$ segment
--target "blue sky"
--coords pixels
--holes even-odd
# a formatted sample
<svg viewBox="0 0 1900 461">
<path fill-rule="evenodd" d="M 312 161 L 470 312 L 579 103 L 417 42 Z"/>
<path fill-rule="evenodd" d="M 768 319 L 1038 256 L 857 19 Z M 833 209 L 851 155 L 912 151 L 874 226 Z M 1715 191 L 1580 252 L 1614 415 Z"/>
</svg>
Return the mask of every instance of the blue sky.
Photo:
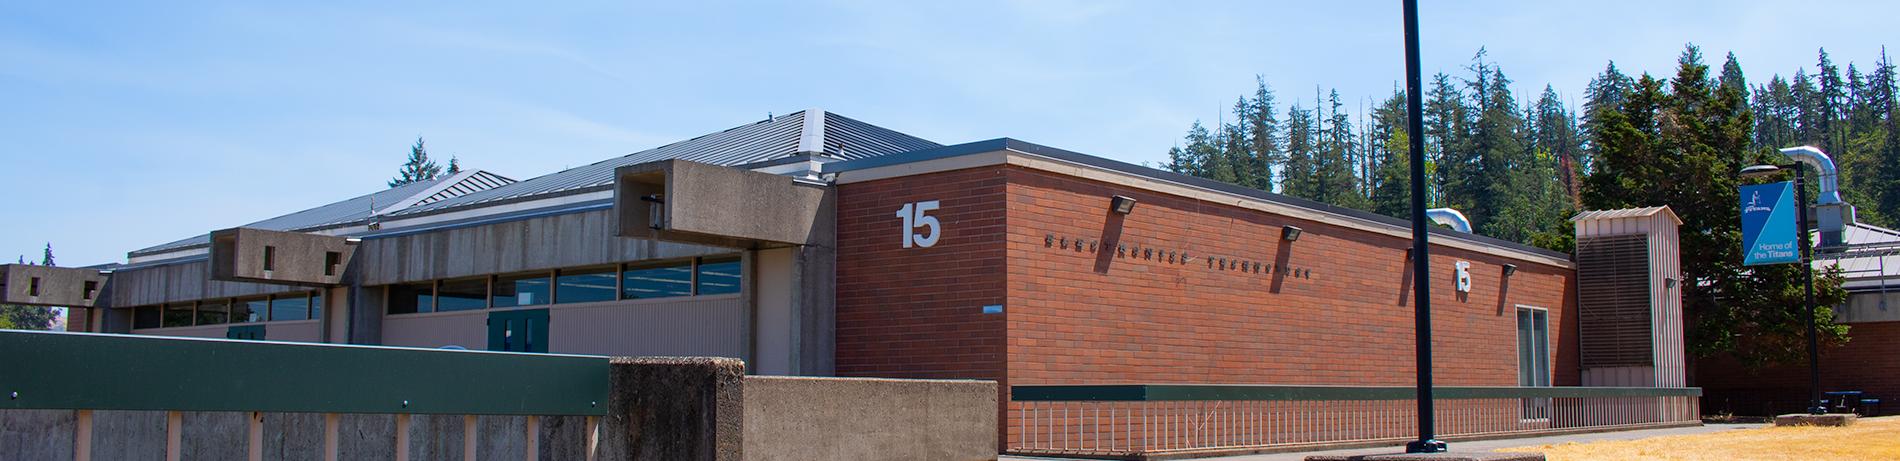
<svg viewBox="0 0 1900 461">
<path fill-rule="evenodd" d="M 813 106 L 944 143 L 1011 137 L 1131 162 L 1158 162 L 1194 119 L 1214 120 L 1263 73 L 1285 102 L 1312 106 L 1314 86 L 1337 87 L 1353 107 L 1389 93 L 1403 74 L 1398 2 L 1127 2 L 1038 1 L 734 3 L 720 2 L 460 2 L 392 5 L 388 2 L 107 3 L 23 0 L 0 3 L 0 163 L 11 222 L 0 227 L 0 255 L 36 257 L 50 240 L 64 266 L 121 261 L 126 251 L 379 190 L 420 134 L 435 156 L 522 179 Z M 1626 68 L 1667 74 L 1684 43 L 1697 42 L 1714 59 L 1735 50 L 1753 80 L 1812 64 L 1816 48 L 1826 47 L 1838 63 L 1874 61 L 1882 44 L 1898 44 L 1894 20 L 1900 8 L 1888 2 L 1589 2 L 1425 2 L 1423 43 L 1427 72 L 1458 72 L 1481 45 L 1527 93 L 1550 83 L 1572 100 L 1608 59 Z"/>
</svg>

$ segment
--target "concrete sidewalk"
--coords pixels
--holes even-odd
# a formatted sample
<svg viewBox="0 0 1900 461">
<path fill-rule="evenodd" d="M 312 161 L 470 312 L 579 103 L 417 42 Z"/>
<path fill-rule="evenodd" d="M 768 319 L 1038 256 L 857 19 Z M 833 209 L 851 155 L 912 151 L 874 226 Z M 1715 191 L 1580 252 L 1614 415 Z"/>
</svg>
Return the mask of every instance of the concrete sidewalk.
<svg viewBox="0 0 1900 461">
<path fill-rule="evenodd" d="M 1705 426 L 1548 436 L 1477 441 L 1455 442 L 1449 443 L 1455 451 L 1490 451 L 1500 448 L 1581 442 L 1629 440 L 1672 435 L 1698 434 L 1764 427 L 1764 424 L 1709 424 Z M 1355 455 L 1393 453 L 1402 451 L 1402 445 L 1393 447 L 1248 455 L 1211 458 L 1206 459 L 1225 461 L 1302 461 L 1306 456 L 1322 454 L 1335 455 Z M 1055 460 L 1064 458 L 1021 457 L 1003 456 L 1002 460 L 1028 461 L 1033 460 Z"/>
</svg>

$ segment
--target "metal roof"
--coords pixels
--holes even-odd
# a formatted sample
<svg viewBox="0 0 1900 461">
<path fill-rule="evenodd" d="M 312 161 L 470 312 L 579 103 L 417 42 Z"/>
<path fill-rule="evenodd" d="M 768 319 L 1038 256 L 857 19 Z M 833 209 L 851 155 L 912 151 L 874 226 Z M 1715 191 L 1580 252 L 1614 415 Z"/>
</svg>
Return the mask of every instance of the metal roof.
<svg viewBox="0 0 1900 461">
<path fill-rule="evenodd" d="M 1900 290 L 1900 231 L 1864 224 L 1857 223 L 1844 226 L 1842 238 L 1847 248 L 1816 249 L 1814 265 L 1819 270 L 1831 265 L 1839 265 L 1848 284 L 1853 287 L 1882 286 Z"/>
<path fill-rule="evenodd" d="M 408 184 L 244 225 L 241 227 L 286 231 L 310 230 L 359 223 L 373 216 L 398 210 L 412 199 L 417 199 L 416 203 L 427 203 L 509 184 L 514 180 L 481 170 L 472 170 L 436 179 Z M 208 233 L 130 252 L 129 256 L 144 256 L 208 245 L 210 237 Z"/>
<path fill-rule="evenodd" d="M 1683 223 L 1667 205 L 1650 207 L 1609 210 L 1589 210 L 1581 212 L 1571 218 L 1570 221 L 1576 221 L 1623 218 L 1647 217 L 1660 213 L 1666 214 L 1677 226 Z"/>
<path fill-rule="evenodd" d="M 940 147 L 937 143 L 820 110 L 813 109 L 779 116 L 643 151 L 486 190 L 415 206 L 390 215 L 410 216 L 562 195 L 609 188 L 614 179 L 614 170 L 618 167 L 660 160 L 679 159 L 724 166 L 746 165 L 816 151 L 813 147 L 822 146 L 822 155 L 845 161 Z M 811 143 L 802 150 L 801 143 Z"/>
</svg>

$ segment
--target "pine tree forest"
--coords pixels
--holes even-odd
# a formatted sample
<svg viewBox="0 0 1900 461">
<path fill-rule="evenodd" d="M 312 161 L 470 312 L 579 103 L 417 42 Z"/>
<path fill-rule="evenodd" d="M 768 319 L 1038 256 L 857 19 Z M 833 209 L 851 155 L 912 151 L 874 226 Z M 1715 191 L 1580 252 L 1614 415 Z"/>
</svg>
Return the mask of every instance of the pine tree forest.
<svg viewBox="0 0 1900 461">
<path fill-rule="evenodd" d="M 1900 226 L 1900 130 L 1896 128 L 1896 70 L 1884 48 L 1870 65 L 1838 64 L 1822 49 L 1814 66 L 1749 82 L 1733 53 L 1696 81 L 1631 73 L 1611 62 L 1587 84 L 1580 107 L 1547 84 L 1536 94 L 1519 94 L 1502 66 L 1479 51 L 1461 73 L 1427 76 L 1423 110 L 1430 207 L 1450 207 L 1466 213 L 1478 234 L 1567 252 L 1573 244 L 1568 218 L 1580 210 L 1664 204 L 1641 180 L 1672 181 L 1734 173 L 1730 163 L 1683 161 L 1696 155 L 1730 156 L 1741 161 L 1786 163 L 1774 149 L 1811 144 L 1829 153 L 1840 167 L 1842 198 L 1858 207 L 1860 222 L 1887 227 Z M 1257 77 L 1254 93 L 1237 99 L 1218 127 L 1194 121 L 1180 145 L 1170 149 L 1165 169 L 1296 197 L 1403 218 L 1409 217 L 1408 138 L 1403 90 L 1384 95 L 1360 116 L 1353 115 L 1336 90 L 1314 95 L 1314 108 L 1298 102 L 1282 106 L 1265 77 Z M 1699 130 L 1740 130 L 1737 144 L 1684 143 Z M 1723 126 L 1684 126 L 1684 112 L 1715 110 L 1721 104 Z M 1692 44 L 1683 51 L 1681 67 L 1710 66 Z M 1650 154 L 1649 161 L 1624 162 L 1639 172 L 1601 164 L 1605 157 L 1637 158 Z M 1718 171 L 1686 171 L 1696 166 L 1724 168 Z M 1683 151 L 1685 146 L 1722 152 Z"/>
</svg>

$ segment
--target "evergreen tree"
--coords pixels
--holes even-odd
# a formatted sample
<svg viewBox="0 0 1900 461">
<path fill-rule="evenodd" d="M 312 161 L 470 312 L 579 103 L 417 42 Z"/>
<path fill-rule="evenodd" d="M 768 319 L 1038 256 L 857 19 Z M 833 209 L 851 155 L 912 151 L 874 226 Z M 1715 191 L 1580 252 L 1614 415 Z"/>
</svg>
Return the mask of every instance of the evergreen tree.
<svg viewBox="0 0 1900 461">
<path fill-rule="evenodd" d="M 1409 137 L 1402 125 L 1399 129 L 1392 130 L 1382 144 L 1386 155 L 1382 156 L 1373 176 L 1376 184 L 1369 199 L 1373 212 L 1404 219 L 1410 219 L 1411 206 Z"/>
<path fill-rule="evenodd" d="M 1432 179 L 1434 183 L 1428 185 L 1431 205 L 1439 207 L 1468 208 L 1472 199 L 1464 188 L 1464 182 L 1473 176 L 1473 158 L 1466 146 L 1469 111 L 1465 104 L 1463 93 L 1452 84 L 1448 75 L 1442 73 L 1434 75 L 1432 86 L 1427 92 L 1423 107 L 1426 154 L 1427 161 L 1437 173 Z"/>
<path fill-rule="evenodd" d="M 1791 93 L 1795 107 L 1796 135 L 1792 144 L 1797 145 L 1819 145 L 1822 138 L 1822 108 L 1820 103 L 1819 90 L 1814 86 L 1814 82 L 1806 73 L 1805 69 L 1798 69 L 1794 75 Z"/>
<path fill-rule="evenodd" d="M 1286 162 L 1286 155 L 1280 141 L 1280 123 L 1275 112 L 1275 96 L 1262 77 L 1257 75 L 1256 80 L 1257 85 L 1254 98 L 1248 102 L 1246 119 L 1250 122 L 1251 143 L 1250 148 L 1254 163 L 1250 168 L 1256 171 L 1259 181 L 1248 186 L 1272 192 L 1277 181 L 1274 172 Z"/>
<path fill-rule="evenodd" d="M 1286 144 L 1287 160 L 1282 170 L 1281 193 L 1291 196 L 1317 200 L 1317 178 L 1318 172 L 1315 159 L 1318 143 L 1314 116 L 1312 112 L 1303 109 L 1296 103 L 1288 109 Z"/>
<path fill-rule="evenodd" d="M 1750 151 L 1752 122 L 1747 111 L 1745 86 L 1710 78 L 1698 48 L 1690 45 L 1680 57 L 1677 75 L 1666 85 L 1645 73 L 1619 108 L 1599 107 L 1591 115 L 1593 143 L 1600 149 L 1599 166 L 1586 180 L 1584 202 L 1590 209 L 1611 209 L 1666 204 L 1684 220 L 1680 236 L 1683 301 L 1688 325 L 1688 347 L 1698 356 L 1730 355 L 1754 366 L 1796 358 L 1802 349 L 1804 325 L 1798 265 L 1741 267 L 1737 171 L 1743 166 L 1767 159 L 1765 151 Z M 1817 305 L 1835 306 L 1846 299 L 1837 270 L 1817 278 Z M 1830 342 L 1842 340 L 1844 328 L 1833 325 L 1831 309 L 1818 308 L 1815 319 Z"/>
<path fill-rule="evenodd" d="M 1818 63 L 1819 99 L 1815 104 L 1818 109 L 1816 131 L 1819 136 L 1816 145 L 1825 151 L 1832 152 L 1836 150 L 1836 145 L 1842 141 L 1840 134 L 1834 131 L 1840 127 L 1841 112 L 1846 98 L 1845 89 L 1838 68 L 1831 61 L 1825 49 L 1820 49 Z"/>
<path fill-rule="evenodd" d="M 406 161 L 399 169 L 399 174 L 388 182 L 389 187 L 393 188 L 408 184 L 433 180 L 441 173 L 441 168 L 433 160 L 429 159 L 423 138 L 418 137 Z"/>
<path fill-rule="evenodd" d="M 1320 144 L 1315 151 L 1312 182 L 1313 189 L 1311 199 L 1333 205 L 1352 208 L 1362 208 L 1365 204 L 1352 166 L 1357 143 L 1348 115 L 1341 110 L 1343 105 L 1336 90 L 1328 98 L 1332 116 L 1327 117 L 1321 130 Z"/>
<path fill-rule="evenodd" d="M 1896 76 L 1895 67 L 1883 46 L 1880 59 L 1872 75 L 1870 83 L 1873 105 L 1872 111 L 1880 114 L 1882 135 L 1877 160 L 1877 170 L 1871 172 L 1876 179 L 1874 196 L 1877 202 L 1873 205 L 1875 219 L 1885 218 L 1883 224 L 1890 227 L 1900 227 L 1900 119 L 1900 102 L 1896 98 Z"/>
<path fill-rule="evenodd" d="M 459 159 L 454 156 L 453 155 L 444 174 L 453 176 L 451 175 L 459 174 L 462 170 L 459 164 Z"/>
<path fill-rule="evenodd" d="M 1558 93 L 1548 84 L 1534 107 L 1531 121 L 1533 134 L 1533 150 L 1540 156 L 1554 157 L 1558 184 L 1563 202 L 1572 210 L 1580 206 L 1581 176 L 1585 170 L 1587 161 L 1582 154 L 1581 138 L 1574 115 L 1564 105 Z"/>
<path fill-rule="evenodd" d="M 1777 74 L 1766 84 L 1757 88 L 1755 92 L 1753 111 L 1756 119 L 1755 144 L 1757 148 L 1776 148 L 1793 146 L 1797 144 L 1800 107 L 1788 82 Z"/>
</svg>

